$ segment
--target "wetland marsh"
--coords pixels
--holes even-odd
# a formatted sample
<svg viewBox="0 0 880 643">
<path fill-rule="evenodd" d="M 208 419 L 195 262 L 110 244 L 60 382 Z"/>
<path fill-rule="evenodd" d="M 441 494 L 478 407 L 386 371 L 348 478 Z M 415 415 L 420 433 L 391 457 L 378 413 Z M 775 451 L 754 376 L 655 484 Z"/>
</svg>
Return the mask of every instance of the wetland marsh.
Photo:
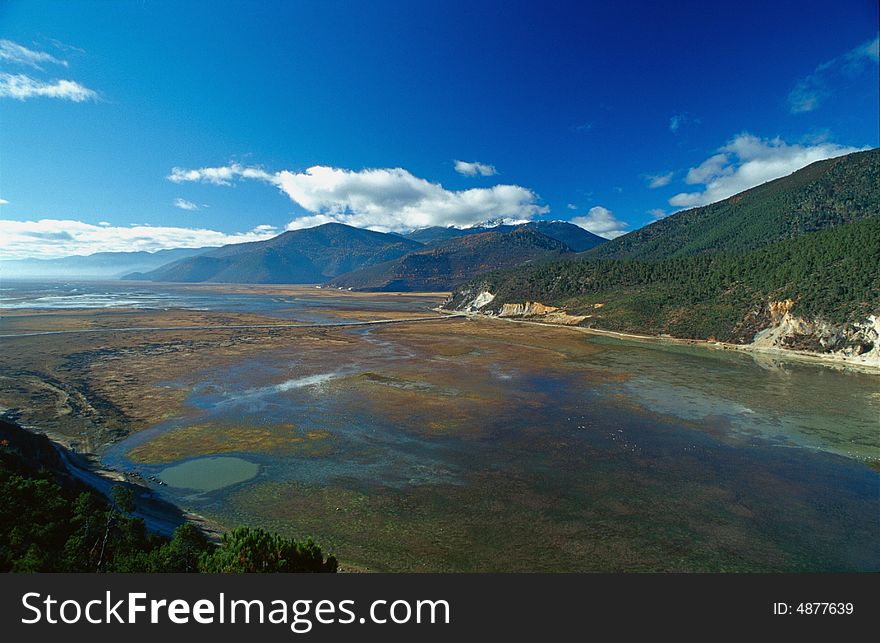
<svg viewBox="0 0 880 643">
<path fill-rule="evenodd" d="M 63 443 L 98 455 L 105 466 L 137 476 L 156 494 L 223 527 L 255 524 L 297 537 L 312 536 L 351 570 L 387 571 L 880 571 L 880 376 L 703 348 L 616 340 L 567 329 L 480 319 L 450 319 L 371 327 L 226 329 L 222 326 L 282 322 L 323 323 L 423 317 L 442 301 L 441 294 L 367 294 L 278 286 L 175 286 L 132 284 L 3 284 L 0 334 L 46 330 L 135 327 L 217 326 L 209 330 L 4 338 L 0 364 L 0 410 L 10 418 L 46 432 Z"/>
</svg>

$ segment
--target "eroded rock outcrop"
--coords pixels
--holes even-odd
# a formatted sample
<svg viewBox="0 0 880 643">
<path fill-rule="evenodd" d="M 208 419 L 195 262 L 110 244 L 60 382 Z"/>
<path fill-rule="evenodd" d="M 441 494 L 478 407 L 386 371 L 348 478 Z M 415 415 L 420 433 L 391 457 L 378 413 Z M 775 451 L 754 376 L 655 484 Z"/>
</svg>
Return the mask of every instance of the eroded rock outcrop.
<svg viewBox="0 0 880 643">
<path fill-rule="evenodd" d="M 473 313 L 478 312 L 483 314 L 505 318 L 523 318 L 563 325 L 577 325 L 583 322 L 588 316 L 570 315 L 560 308 L 544 304 L 540 302 L 506 303 L 499 306 L 491 306 L 495 299 L 495 295 L 486 289 L 461 290 L 444 303 L 444 308 Z"/>
<path fill-rule="evenodd" d="M 539 302 L 527 302 L 523 303 L 511 304 L 509 303 L 503 304 L 497 316 L 504 317 L 515 317 L 545 315 L 558 311 L 559 308 L 545 305 Z"/>
<path fill-rule="evenodd" d="M 834 324 L 822 319 L 811 319 L 792 315 L 794 303 L 790 298 L 786 300 L 769 302 L 768 309 L 769 322 L 766 328 L 757 332 L 754 337 L 751 345 L 757 348 L 783 348 L 835 355 L 855 362 L 880 366 L 880 317 L 871 314 L 862 322 Z"/>
<path fill-rule="evenodd" d="M 516 304 L 503 304 L 498 315 L 500 317 L 516 317 L 529 318 L 543 322 L 564 325 L 577 325 L 583 322 L 587 317 L 581 316 L 571 315 L 557 307 L 550 306 L 537 302 L 527 302 Z"/>
<path fill-rule="evenodd" d="M 484 290 L 479 293 L 478 294 L 471 303 L 470 307 L 475 310 L 478 310 L 484 307 L 493 301 L 496 295 Z"/>
</svg>

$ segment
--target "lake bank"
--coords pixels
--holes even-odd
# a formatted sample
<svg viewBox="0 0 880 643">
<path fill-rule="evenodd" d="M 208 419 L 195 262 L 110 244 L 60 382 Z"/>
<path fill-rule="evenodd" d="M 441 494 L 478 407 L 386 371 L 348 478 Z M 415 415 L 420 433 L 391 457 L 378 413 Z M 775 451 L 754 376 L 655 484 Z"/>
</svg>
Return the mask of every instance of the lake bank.
<svg viewBox="0 0 880 643">
<path fill-rule="evenodd" d="M 465 313 L 470 317 L 508 322 L 531 324 L 541 326 L 568 329 L 599 336 L 612 337 L 617 339 L 677 345 L 696 346 L 713 350 L 728 351 L 736 351 L 756 355 L 762 355 L 787 360 L 818 364 L 835 368 L 846 368 L 880 376 L 880 363 L 860 361 L 858 356 L 847 356 L 765 346 L 757 346 L 753 344 L 738 344 L 708 340 L 679 338 L 668 336 L 657 336 L 606 330 L 570 324 L 555 323 L 534 319 L 507 317 L 477 313 Z M 437 311 L 449 314 L 462 315 L 461 311 L 438 308 Z"/>
</svg>

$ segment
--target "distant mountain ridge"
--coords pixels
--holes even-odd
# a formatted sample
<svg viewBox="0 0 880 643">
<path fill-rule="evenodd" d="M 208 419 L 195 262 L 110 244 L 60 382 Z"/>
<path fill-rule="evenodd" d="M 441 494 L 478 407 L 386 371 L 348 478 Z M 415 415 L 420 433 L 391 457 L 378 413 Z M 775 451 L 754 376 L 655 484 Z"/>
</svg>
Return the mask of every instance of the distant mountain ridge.
<svg viewBox="0 0 880 643">
<path fill-rule="evenodd" d="M 193 257 L 182 259 L 145 273 L 125 275 L 129 279 L 176 282 L 253 283 L 323 283 L 343 273 L 397 258 L 422 246 L 419 242 L 394 235 L 367 230 L 336 223 L 329 223 L 315 227 L 285 232 L 269 240 L 229 245 Z"/>
<path fill-rule="evenodd" d="M 44 278 L 115 279 L 132 272 L 153 270 L 174 261 L 200 254 L 213 249 L 209 247 L 201 248 L 181 248 L 160 250 L 152 253 L 144 251 L 132 252 L 103 252 L 80 256 L 71 256 L 55 259 L 29 259 L 0 261 L 0 276 L 8 278 Z"/>
<path fill-rule="evenodd" d="M 432 245 L 460 237 L 488 232 L 510 232 L 518 228 L 529 228 L 563 243 L 574 252 L 582 252 L 606 243 L 606 239 L 568 222 L 560 221 L 532 221 L 519 225 L 505 224 L 494 226 L 477 226 L 469 228 L 462 228 L 434 226 L 414 231 L 404 236 L 428 245 Z"/>
<path fill-rule="evenodd" d="M 570 223 L 555 221 L 537 221 L 519 226 L 507 225 L 467 228 L 429 228 L 404 235 L 377 232 L 335 223 L 286 232 L 270 240 L 228 245 L 164 264 L 147 271 L 133 271 L 122 276 L 126 279 L 175 282 L 256 283 L 331 283 L 337 287 L 378 290 L 398 289 L 413 290 L 421 288 L 446 290 L 482 271 L 503 268 L 534 260 L 592 248 L 606 240 Z M 410 254 L 416 255 L 403 261 Z"/>
<path fill-rule="evenodd" d="M 482 272 L 518 266 L 535 261 L 553 259 L 573 252 L 567 245 L 529 227 L 524 226 L 508 231 L 490 231 L 458 236 L 408 254 L 392 261 L 379 264 L 340 276 L 331 281 L 331 286 L 361 290 L 392 291 L 446 291 Z"/>
</svg>

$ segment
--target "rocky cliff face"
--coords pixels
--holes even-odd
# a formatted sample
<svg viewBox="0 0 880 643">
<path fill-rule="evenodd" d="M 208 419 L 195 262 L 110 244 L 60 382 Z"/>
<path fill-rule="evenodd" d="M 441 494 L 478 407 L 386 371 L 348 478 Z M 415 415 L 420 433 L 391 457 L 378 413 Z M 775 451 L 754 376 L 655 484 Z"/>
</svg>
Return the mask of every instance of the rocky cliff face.
<svg viewBox="0 0 880 643">
<path fill-rule="evenodd" d="M 783 348 L 827 354 L 843 357 L 854 362 L 880 366 L 880 317 L 870 314 L 866 320 L 842 324 L 833 324 L 820 319 L 809 319 L 795 316 L 790 312 L 795 302 L 788 300 L 770 302 L 767 308 L 768 321 L 766 327 L 756 333 L 751 343 L 755 348 Z"/>
<path fill-rule="evenodd" d="M 820 319 L 809 319 L 792 315 L 794 300 L 771 301 L 763 310 L 753 312 L 741 325 L 736 343 L 759 350 L 772 349 L 796 350 L 832 356 L 850 363 L 880 367 L 880 316 L 870 315 L 864 321 L 836 324 Z M 570 315 L 562 309 L 539 302 L 500 303 L 486 285 L 462 289 L 453 294 L 444 304 L 444 308 L 505 318 L 520 318 L 565 325 L 581 325 L 593 315 Z M 599 309 L 604 304 L 594 304 L 594 308 Z"/>
<path fill-rule="evenodd" d="M 448 310 L 454 310 L 464 312 L 481 312 L 488 313 L 492 312 L 489 306 L 495 298 L 495 295 L 489 291 L 486 286 L 464 286 L 453 292 L 441 306 Z"/>
<path fill-rule="evenodd" d="M 467 290 L 466 294 L 456 293 L 445 302 L 444 307 L 465 312 L 479 313 L 504 318 L 511 318 L 520 317 L 543 322 L 564 325 L 579 325 L 588 317 L 571 315 L 557 307 L 549 306 L 539 302 L 505 303 L 498 306 L 490 306 L 495 298 L 494 294 L 484 289 Z"/>
<path fill-rule="evenodd" d="M 559 308 L 545 305 L 539 302 L 526 302 L 513 304 L 507 303 L 502 305 L 501 309 L 497 316 L 504 317 L 541 316 L 558 311 Z"/>
</svg>

